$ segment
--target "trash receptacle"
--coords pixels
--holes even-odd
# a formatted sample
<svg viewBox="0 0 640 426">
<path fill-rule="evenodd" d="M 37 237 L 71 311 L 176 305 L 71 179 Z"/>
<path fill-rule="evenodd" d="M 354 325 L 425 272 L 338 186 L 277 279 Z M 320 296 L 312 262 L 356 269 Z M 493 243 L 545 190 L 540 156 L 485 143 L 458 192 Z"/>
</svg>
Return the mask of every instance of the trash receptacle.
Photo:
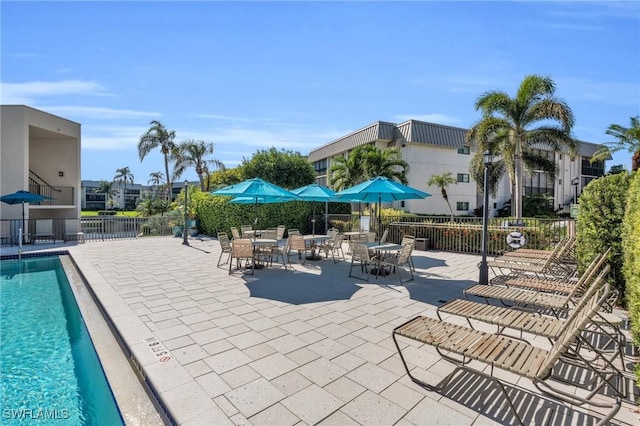
<svg viewBox="0 0 640 426">
<path fill-rule="evenodd" d="M 416 238 L 415 241 L 415 249 L 417 250 L 426 251 L 428 248 L 428 239 L 426 238 Z"/>
</svg>

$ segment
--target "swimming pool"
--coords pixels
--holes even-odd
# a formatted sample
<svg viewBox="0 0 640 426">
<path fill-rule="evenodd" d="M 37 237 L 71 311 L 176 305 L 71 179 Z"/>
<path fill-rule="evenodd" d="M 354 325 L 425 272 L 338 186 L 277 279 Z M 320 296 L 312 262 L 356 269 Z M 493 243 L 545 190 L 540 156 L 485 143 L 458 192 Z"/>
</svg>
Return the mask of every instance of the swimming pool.
<svg viewBox="0 0 640 426">
<path fill-rule="evenodd" d="M 1 423 L 8 424 L 123 425 L 123 421 L 66 277 L 59 257 L 0 262 L 0 337 L 1 341 L 0 364 Z"/>
</svg>

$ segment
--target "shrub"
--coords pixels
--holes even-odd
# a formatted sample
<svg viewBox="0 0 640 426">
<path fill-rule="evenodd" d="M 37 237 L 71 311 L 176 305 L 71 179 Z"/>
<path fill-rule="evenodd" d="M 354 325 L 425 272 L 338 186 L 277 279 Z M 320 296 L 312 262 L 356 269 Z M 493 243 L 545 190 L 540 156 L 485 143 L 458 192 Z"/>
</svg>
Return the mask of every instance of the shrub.
<svg viewBox="0 0 640 426">
<path fill-rule="evenodd" d="M 576 252 L 580 271 L 583 271 L 598 253 L 603 253 L 607 248 L 611 249 L 608 260 L 612 268 L 610 276 L 614 287 L 619 291 L 621 298 L 625 293 L 625 281 L 622 272 L 623 259 L 622 254 L 622 223 L 627 202 L 630 175 L 626 172 L 599 178 L 590 182 L 585 188 L 579 199 L 580 208 L 577 220 L 577 237 Z"/>
<path fill-rule="evenodd" d="M 635 344 L 640 345 L 640 200 L 640 173 L 636 171 L 630 182 L 629 195 L 627 206 L 623 222 L 624 236 L 623 243 L 623 248 L 624 264 L 623 271 L 626 282 L 627 296 L 627 301 L 631 323 L 631 329 Z"/>
</svg>

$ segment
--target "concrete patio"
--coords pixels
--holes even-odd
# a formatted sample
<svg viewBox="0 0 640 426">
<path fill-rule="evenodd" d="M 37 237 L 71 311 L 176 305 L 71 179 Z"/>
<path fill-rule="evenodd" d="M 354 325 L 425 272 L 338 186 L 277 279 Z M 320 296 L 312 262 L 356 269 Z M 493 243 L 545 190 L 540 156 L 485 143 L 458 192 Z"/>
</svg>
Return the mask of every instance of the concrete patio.
<svg viewBox="0 0 640 426">
<path fill-rule="evenodd" d="M 503 396 L 483 377 L 462 373 L 442 394 L 425 390 L 408 379 L 391 338 L 392 329 L 417 314 L 435 316 L 436 307 L 451 299 L 462 297 L 462 290 L 477 281 L 479 256 L 429 251 L 415 252 L 416 280 L 398 286 L 397 274 L 367 281 L 348 277 L 349 262 L 307 261 L 306 265 L 294 264 L 294 270 L 285 271 L 282 266 L 256 271 L 254 276 L 236 271 L 229 276 L 227 264 L 216 268 L 220 250 L 217 240 L 190 238 L 190 246 L 181 245 L 181 238 L 153 237 L 140 239 L 67 245 L 37 246 L 33 249 L 67 249 L 100 301 L 174 420 L 181 425 L 245 424 L 264 425 L 326 424 L 333 425 L 518 424 Z M 595 424 L 602 416 L 585 407 L 573 407 L 540 395 L 528 381 L 496 369 L 495 375 L 511 384 L 508 389 L 526 423 L 540 425 Z M 431 349 L 405 339 L 406 354 L 414 372 L 431 384 L 437 384 L 454 368 Z M 640 420 L 633 401 L 625 401 L 612 423 L 620 425 L 636 425 Z M 154 338 L 168 353 L 157 357 L 149 343 Z M 531 339 L 545 346 L 545 339 Z M 461 317 L 450 320 L 465 324 Z"/>
</svg>

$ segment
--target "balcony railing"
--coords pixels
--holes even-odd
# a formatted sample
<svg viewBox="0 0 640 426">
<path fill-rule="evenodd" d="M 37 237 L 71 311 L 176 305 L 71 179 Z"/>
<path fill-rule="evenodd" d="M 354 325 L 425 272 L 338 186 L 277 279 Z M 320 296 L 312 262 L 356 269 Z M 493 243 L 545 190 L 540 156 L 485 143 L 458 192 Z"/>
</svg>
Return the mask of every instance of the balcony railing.
<svg viewBox="0 0 640 426">
<path fill-rule="evenodd" d="M 53 198 L 50 200 L 46 200 L 46 201 L 30 203 L 32 205 L 46 205 L 50 206 L 67 205 L 75 205 L 74 191 L 75 187 L 59 186 L 53 186 L 37 184 L 32 182 L 29 187 L 29 192 L 40 195 Z"/>
</svg>

